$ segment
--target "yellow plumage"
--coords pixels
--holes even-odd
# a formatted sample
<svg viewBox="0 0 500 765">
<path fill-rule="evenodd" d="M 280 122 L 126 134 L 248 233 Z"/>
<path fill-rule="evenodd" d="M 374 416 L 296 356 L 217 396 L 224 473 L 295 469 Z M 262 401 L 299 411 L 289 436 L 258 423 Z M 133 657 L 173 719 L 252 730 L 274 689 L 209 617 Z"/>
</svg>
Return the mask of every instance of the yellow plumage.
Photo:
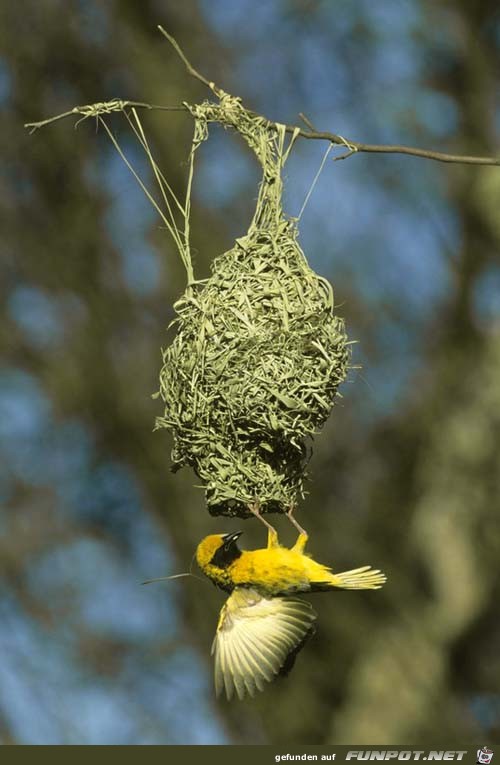
<svg viewBox="0 0 500 765">
<path fill-rule="evenodd" d="M 269 532 L 267 548 L 250 551 L 240 550 L 236 543 L 241 533 L 210 535 L 201 541 L 196 552 L 196 559 L 203 572 L 219 587 L 231 593 L 221 611 L 212 648 L 215 659 L 215 681 L 217 696 L 225 689 L 228 700 L 235 694 L 242 700 L 247 693 L 253 696 L 256 690 L 263 690 L 265 683 L 290 670 L 297 654 L 314 631 L 315 613 L 310 604 L 293 596 L 296 592 L 310 592 L 340 589 L 379 589 L 386 580 L 385 574 L 368 566 L 334 574 L 330 568 L 316 562 L 304 552 L 307 534 L 300 534 L 295 545 L 290 549 L 280 546 L 275 532 Z"/>
<path fill-rule="evenodd" d="M 330 568 L 316 562 L 308 555 L 303 552 L 308 537 L 304 534 L 300 535 L 295 545 L 290 549 L 280 546 L 275 535 L 269 534 L 268 547 L 250 551 L 240 550 L 235 543 L 241 533 L 221 535 L 209 535 L 199 544 L 196 554 L 197 562 L 204 573 L 216 584 L 223 589 L 231 591 L 236 587 L 253 587 L 268 596 L 284 595 L 300 592 L 310 592 L 337 589 L 379 589 L 386 580 L 384 573 L 367 566 L 340 573 L 333 573 Z"/>
</svg>

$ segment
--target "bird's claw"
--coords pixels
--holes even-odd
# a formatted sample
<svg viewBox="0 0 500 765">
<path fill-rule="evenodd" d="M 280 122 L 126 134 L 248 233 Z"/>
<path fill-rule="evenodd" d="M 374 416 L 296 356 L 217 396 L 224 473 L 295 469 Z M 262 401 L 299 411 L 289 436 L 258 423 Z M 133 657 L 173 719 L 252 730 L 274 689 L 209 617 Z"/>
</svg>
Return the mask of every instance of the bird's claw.
<svg viewBox="0 0 500 765">
<path fill-rule="evenodd" d="M 298 523 L 294 516 L 295 507 L 296 506 L 292 505 L 286 514 L 288 518 L 298 531 L 299 535 L 297 541 L 292 549 L 301 552 L 303 551 L 305 546 L 308 539 L 308 535 L 304 528 Z"/>
<path fill-rule="evenodd" d="M 260 511 L 260 504 L 257 502 L 253 503 L 247 505 L 251 513 L 257 517 L 268 529 L 268 547 L 269 545 L 269 541 L 271 537 L 277 541 L 277 532 L 273 526 L 265 520 Z"/>
</svg>

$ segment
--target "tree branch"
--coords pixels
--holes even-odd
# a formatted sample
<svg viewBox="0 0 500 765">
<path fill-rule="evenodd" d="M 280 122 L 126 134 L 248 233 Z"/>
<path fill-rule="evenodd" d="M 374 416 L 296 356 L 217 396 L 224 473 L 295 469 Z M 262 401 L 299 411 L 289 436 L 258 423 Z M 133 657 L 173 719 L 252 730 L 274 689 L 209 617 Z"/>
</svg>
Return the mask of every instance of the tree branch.
<svg viewBox="0 0 500 765">
<path fill-rule="evenodd" d="M 418 157 L 442 162 L 500 166 L 500 157 L 486 157 L 463 155 L 455 155 L 421 148 L 402 145 L 389 145 L 367 144 L 346 139 L 339 135 L 325 131 L 306 131 L 301 128 L 298 134 L 301 137 L 316 140 L 327 140 L 338 145 L 343 145 L 351 149 L 348 153 L 335 159 L 343 159 L 356 152 L 404 154 Z M 292 133 L 297 129 L 291 125 L 286 125 L 286 132 Z"/>
<path fill-rule="evenodd" d="M 347 152 L 334 158 L 336 161 L 348 158 L 357 152 L 392 154 L 402 154 L 447 163 L 500 166 L 500 157 L 490 157 L 453 154 L 403 145 L 369 144 L 351 140 L 333 132 L 316 130 L 308 118 L 301 114 L 299 116 L 307 126 L 308 130 L 289 124 L 284 125 L 286 132 L 310 140 L 322 140 L 347 148 Z M 24 124 L 33 132 L 45 125 L 73 115 L 80 115 L 82 119 L 123 110 L 128 107 L 141 108 L 149 110 L 180 111 L 188 111 L 187 105 L 169 106 L 153 105 L 142 102 L 113 99 L 112 101 L 83 106 L 78 106 L 62 114 L 37 122 Z M 174 37 L 158 26 L 159 30 L 172 46 L 184 64 L 188 73 L 207 87 L 219 98 L 224 95 L 224 91 L 198 71 L 190 62 Z M 278 124 L 263 117 L 270 129 L 278 130 Z"/>
<path fill-rule="evenodd" d="M 346 158 L 357 152 L 378 153 L 391 153 L 404 154 L 442 162 L 455 163 L 489 165 L 500 165 L 500 158 L 490 157 L 481 157 L 462 155 L 454 155 L 446 153 L 401 145 L 388 145 L 368 144 L 350 140 L 334 133 L 314 130 L 310 122 L 302 113 L 301 118 L 311 130 L 307 131 L 300 129 L 298 135 L 304 138 L 315 140 L 327 140 L 334 144 L 346 146 L 349 151 L 345 154 L 335 158 L 338 160 Z M 158 28 L 170 43 L 185 65 L 188 73 L 211 89 L 218 96 L 224 92 L 195 69 L 182 50 L 176 39 L 159 26 Z M 292 125 L 285 125 L 286 132 L 293 134 L 297 132 L 297 127 Z M 268 121 L 270 127 L 276 127 L 276 123 Z"/>
</svg>

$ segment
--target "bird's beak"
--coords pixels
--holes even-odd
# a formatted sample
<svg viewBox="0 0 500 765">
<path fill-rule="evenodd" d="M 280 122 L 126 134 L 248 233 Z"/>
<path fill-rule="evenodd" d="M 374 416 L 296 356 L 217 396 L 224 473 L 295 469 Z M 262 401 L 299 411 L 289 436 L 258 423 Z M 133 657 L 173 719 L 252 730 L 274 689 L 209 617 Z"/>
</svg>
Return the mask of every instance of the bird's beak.
<svg viewBox="0 0 500 765">
<path fill-rule="evenodd" d="M 243 532 L 239 531 L 240 532 L 236 532 L 225 534 L 224 533 L 223 538 L 226 544 L 229 543 L 236 542 L 238 538 L 242 535 Z"/>
</svg>

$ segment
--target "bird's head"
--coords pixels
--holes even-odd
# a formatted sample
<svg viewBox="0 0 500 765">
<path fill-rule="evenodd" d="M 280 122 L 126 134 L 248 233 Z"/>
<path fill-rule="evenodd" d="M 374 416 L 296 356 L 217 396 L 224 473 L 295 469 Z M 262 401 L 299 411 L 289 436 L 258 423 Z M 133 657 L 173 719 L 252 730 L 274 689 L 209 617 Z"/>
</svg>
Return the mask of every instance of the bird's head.
<svg viewBox="0 0 500 765">
<path fill-rule="evenodd" d="M 237 545 L 237 541 L 243 532 L 235 532 L 224 534 L 216 534 L 205 537 L 198 546 L 196 552 L 196 559 L 199 566 L 203 572 L 212 579 L 216 579 L 217 572 L 223 572 L 235 560 L 241 555 L 241 551 Z"/>
</svg>

